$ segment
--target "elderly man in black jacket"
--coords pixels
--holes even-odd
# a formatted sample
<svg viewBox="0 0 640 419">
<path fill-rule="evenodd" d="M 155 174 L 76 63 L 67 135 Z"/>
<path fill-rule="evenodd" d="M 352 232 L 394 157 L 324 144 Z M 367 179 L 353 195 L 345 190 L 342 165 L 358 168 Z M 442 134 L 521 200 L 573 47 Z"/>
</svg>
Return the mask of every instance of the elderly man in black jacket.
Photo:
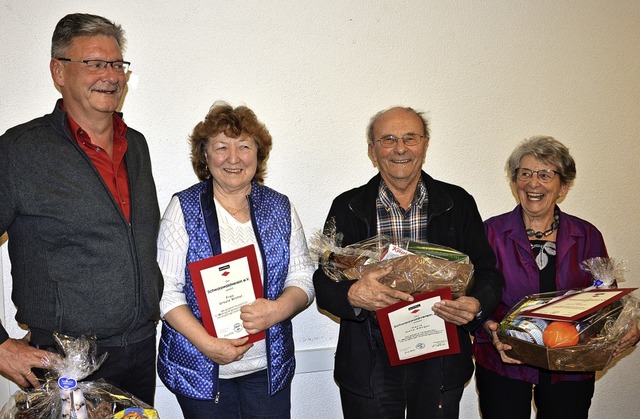
<svg viewBox="0 0 640 419">
<path fill-rule="evenodd" d="M 372 118 L 368 131 L 369 158 L 380 172 L 366 184 L 343 193 L 333 201 L 327 220 L 335 219 L 336 231 L 344 235 L 342 245 L 349 245 L 383 233 L 398 241 L 403 238 L 449 246 L 467 254 L 474 266 L 474 284 L 467 295 L 451 300 L 442 300 L 433 306 L 434 313 L 457 326 L 460 353 L 423 360 L 398 366 L 391 366 L 374 312 L 399 301 L 412 301 L 412 296 L 382 284 L 379 280 L 391 271 L 391 267 L 374 271 L 355 281 L 334 282 L 319 268 L 314 275 L 318 306 L 341 319 L 334 375 L 340 387 L 342 407 L 345 418 L 405 418 L 434 418 L 457 418 L 464 385 L 471 377 L 473 370 L 469 332 L 479 326 L 483 320 L 483 313 L 490 313 L 499 301 L 503 277 L 495 267 L 495 256 L 485 236 L 483 224 L 473 197 L 460 187 L 436 180 L 421 170 L 424 163 L 429 140 L 428 124 L 423 115 L 410 108 L 395 107 L 380 112 Z"/>
</svg>

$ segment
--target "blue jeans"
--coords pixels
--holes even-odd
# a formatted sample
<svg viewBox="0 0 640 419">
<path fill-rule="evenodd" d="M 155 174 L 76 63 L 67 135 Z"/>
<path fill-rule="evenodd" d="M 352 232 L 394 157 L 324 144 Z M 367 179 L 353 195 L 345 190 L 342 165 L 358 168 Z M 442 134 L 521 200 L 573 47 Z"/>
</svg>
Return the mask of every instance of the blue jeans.
<svg viewBox="0 0 640 419">
<path fill-rule="evenodd" d="M 218 400 L 199 400 L 176 394 L 177 399 L 185 418 L 192 419 L 202 419 L 219 418 L 232 419 L 236 418 L 249 419 L 267 418 L 274 419 L 289 419 L 291 407 L 290 397 L 291 393 L 291 384 L 271 397 L 268 396 L 268 384 L 267 371 L 263 370 L 252 374 L 231 379 L 220 379 L 218 389 Z"/>
</svg>

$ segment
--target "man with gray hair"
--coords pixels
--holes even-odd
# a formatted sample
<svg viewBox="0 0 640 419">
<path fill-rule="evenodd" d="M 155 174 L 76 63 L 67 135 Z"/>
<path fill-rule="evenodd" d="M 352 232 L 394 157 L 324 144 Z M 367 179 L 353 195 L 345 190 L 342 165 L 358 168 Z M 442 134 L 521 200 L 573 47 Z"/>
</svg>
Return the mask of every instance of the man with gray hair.
<svg viewBox="0 0 640 419">
<path fill-rule="evenodd" d="M 9 129 L 0 139 L 0 234 L 7 232 L 13 286 L 12 299 L 17 309 L 16 320 L 28 333 L 20 339 L 11 338 L 0 324 L 0 373 L 22 387 L 37 387 L 56 347 L 53 333 L 75 337 L 95 337 L 99 354 L 108 352 L 107 362 L 87 380 L 102 378 L 153 406 L 155 389 L 156 328 L 163 282 L 156 260 L 156 239 L 160 216 L 147 143 L 143 135 L 125 124 L 118 110 L 124 94 L 129 63 L 123 59 L 125 37 L 121 27 L 103 17 L 86 14 L 70 14 L 61 19 L 55 29 L 52 40 L 50 71 L 55 85 L 62 95 L 52 113 Z"/>
<path fill-rule="evenodd" d="M 434 314 L 455 325 L 460 347 L 460 353 L 419 360 L 401 365 L 391 365 L 376 312 L 400 301 L 413 302 L 413 296 L 385 284 L 380 280 L 393 271 L 391 266 L 371 270 L 355 281 L 335 282 L 319 268 L 314 275 L 317 305 L 340 319 L 340 329 L 335 358 L 334 376 L 339 386 L 344 419 L 405 418 L 435 418 L 450 419 L 459 417 L 459 405 L 466 382 L 471 378 L 473 369 L 469 331 L 476 329 L 496 305 L 501 295 L 502 276 L 495 266 L 495 257 L 484 232 L 484 226 L 473 197 L 460 187 L 434 179 L 422 170 L 430 138 L 427 121 L 421 113 L 407 107 L 393 107 L 380 112 L 373 117 L 367 130 L 369 158 L 379 172 L 366 184 L 343 193 L 334 199 L 327 218 L 327 225 L 335 223 L 335 230 L 343 236 L 342 245 L 350 245 L 378 235 L 388 236 L 394 244 L 399 245 L 408 240 L 434 243 L 454 248 L 468 255 L 474 266 L 475 281 L 467 294 L 454 300 L 441 300 L 432 306 Z"/>
</svg>

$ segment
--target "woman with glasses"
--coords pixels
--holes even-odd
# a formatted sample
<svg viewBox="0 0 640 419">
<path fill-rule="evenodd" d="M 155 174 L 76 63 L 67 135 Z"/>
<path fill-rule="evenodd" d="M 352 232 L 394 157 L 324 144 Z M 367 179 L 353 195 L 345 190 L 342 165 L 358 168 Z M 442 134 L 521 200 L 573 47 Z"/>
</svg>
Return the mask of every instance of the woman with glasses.
<svg viewBox="0 0 640 419">
<path fill-rule="evenodd" d="M 562 212 L 557 204 L 568 192 L 576 176 L 576 165 L 566 146 L 551 137 L 539 136 L 523 141 L 512 153 L 507 162 L 506 169 L 519 203 L 513 211 L 488 219 L 485 223 L 486 233 L 497 258 L 497 268 L 503 273 L 505 282 L 500 303 L 490 318 L 476 333 L 474 352 L 476 359 L 476 380 L 483 419 L 498 418 L 530 418 L 532 391 L 539 418 L 587 418 L 594 390 L 594 373 L 564 373 L 552 372 L 523 364 L 505 355 L 504 350 L 511 347 L 500 342 L 496 334 L 499 323 L 510 309 L 524 296 L 530 294 L 581 288 L 592 285 L 593 279 L 589 273 L 580 269 L 581 262 L 592 257 L 608 257 L 602 234 L 592 224 L 575 216 Z M 636 343 L 640 335 L 636 326 L 624 338 L 616 354 Z"/>
<path fill-rule="evenodd" d="M 315 295 L 312 280 L 314 265 L 309 255 L 301 223 L 293 206 L 288 198 L 263 184 L 273 137 L 252 111 L 245 106 L 235 107 L 216 101 L 203 121 L 197 124 L 190 137 L 192 166 L 200 182 L 174 195 L 162 218 L 158 240 L 158 262 L 164 277 L 165 285 L 160 305 L 163 325 L 159 348 L 158 371 L 161 380 L 176 396 L 185 418 L 246 418 L 265 417 L 283 419 L 290 417 L 291 383 L 295 369 L 293 338 L 291 319 L 311 303 Z M 240 299 L 243 287 L 234 285 L 247 280 L 228 276 L 239 270 L 229 252 L 247 248 L 255 255 L 257 280 L 261 282 L 265 293 L 250 304 L 240 304 L 239 320 L 214 322 L 218 337 L 211 337 L 203 325 L 203 319 L 211 319 L 214 315 L 204 316 L 198 298 L 197 277 L 192 277 L 191 264 L 225 253 L 231 262 L 214 269 L 225 273 L 212 278 L 213 267 L 208 269 L 207 288 L 202 290 L 210 301 L 220 301 L 212 312 L 237 314 L 236 301 L 251 300 L 251 296 Z M 263 331 L 266 338 L 250 339 L 244 335 L 255 336 Z M 224 333 L 226 323 L 236 334 Z"/>
</svg>

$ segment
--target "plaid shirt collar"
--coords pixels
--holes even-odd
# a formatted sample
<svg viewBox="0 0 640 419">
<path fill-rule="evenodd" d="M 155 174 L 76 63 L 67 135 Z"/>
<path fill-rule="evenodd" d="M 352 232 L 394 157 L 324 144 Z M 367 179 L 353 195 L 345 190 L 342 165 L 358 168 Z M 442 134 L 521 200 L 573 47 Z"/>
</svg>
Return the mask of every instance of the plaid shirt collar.
<svg viewBox="0 0 640 419">
<path fill-rule="evenodd" d="M 404 210 L 388 187 L 385 181 L 381 179 L 378 194 L 378 199 L 382 205 L 386 208 L 387 211 L 399 210 L 403 213 L 408 212 L 412 210 L 421 209 L 424 204 L 428 202 L 428 195 L 427 190 L 422 178 L 420 177 L 416 190 L 415 196 L 408 210 Z"/>
<path fill-rule="evenodd" d="M 427 211 L 428 193 L 424 183 L 421 178 L 416 189 L 416 193 L 412 203 L 407 210 L 401 207 L 397 200 L 384 181 L 381 180 L 376 201 L 377 223 L 377 233 L 383 235 L 389 236 L 394 244 L 401 245 L 405 239 L 422 241 L 426 241 L 426 227 L 428 222 Z"/>
</svg>

